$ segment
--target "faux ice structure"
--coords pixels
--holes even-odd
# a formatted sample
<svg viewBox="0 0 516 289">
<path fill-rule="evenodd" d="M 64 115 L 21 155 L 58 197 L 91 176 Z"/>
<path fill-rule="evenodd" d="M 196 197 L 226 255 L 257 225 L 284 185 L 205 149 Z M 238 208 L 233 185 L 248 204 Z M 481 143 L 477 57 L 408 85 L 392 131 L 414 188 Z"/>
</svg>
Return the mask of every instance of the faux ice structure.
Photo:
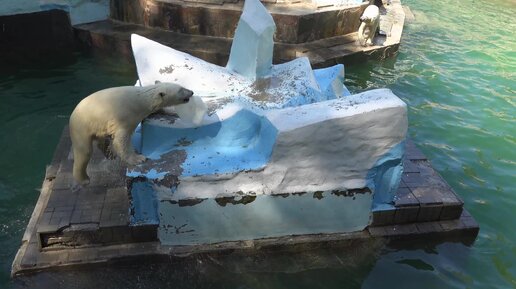
<svg viewBox="0 0 516 289">
<path fill-rule="evenodd" d="M 257 77 L 265 77 L 271 73 L 273 49 L 273 37 L 276 27 L 272 17 L 263 5 L 257 5 L 255 1 L 245 1 L 243 11 L 235 33 L 235 39 L 241 39 L 244 41 L 235 41 L 232 43 L 231 52 L 227 66 L 228 69 L 248 78 L 253 79 Z"/>
<path fill-rule="evenodd" d="M 150 160 L 140 166 L 129 168 L 127 175 L 132 178 L 133 224 L 159 223 L 159 241 L 170 246 L 262 238 L 298 234 L 339 233 L 363 230 L 370 222 L 372 210 L 379 210 L 391 205 L 401 177 L 404 145 L 407 129 L 407 109 L 405 103 L 387 89 L 379 89 L 351 95 L 343 84 L 345 68 L 341 65 L 313 70 L 307 58 L 299 58 L 283 64 L 271 65 L 274 23 L 259 0 L 246 0 L 227 66 L 221 67 L 134 34 L 131 39 L 139 78 L 138 85 L 149 85 L 156 81 L 175 82 L 191 90 L 202 99 L 206 110 L 204 115 L 202 105 L 191 108 L 197 115 L 197 121 L 179 118 L 174 111 L 166 111 L 147 118 L 133 136 L 133 145 Z"/>
</svg>

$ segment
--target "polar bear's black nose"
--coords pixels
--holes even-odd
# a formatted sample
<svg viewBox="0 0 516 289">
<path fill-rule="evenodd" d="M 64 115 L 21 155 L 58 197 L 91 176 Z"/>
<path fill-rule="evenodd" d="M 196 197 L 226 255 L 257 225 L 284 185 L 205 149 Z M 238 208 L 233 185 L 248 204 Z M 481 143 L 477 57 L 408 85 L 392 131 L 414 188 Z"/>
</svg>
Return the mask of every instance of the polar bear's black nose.
<svg viewBox="0 0 516 289">
<path fill-rule="evenodd" d="M 193 94 L 193 91 L 186 89 L 184 89 L 184 93 L 185 97 L 183 98 L 183 102 L 185 103 L 189 102 L 190 99 Z"/>
</svg>

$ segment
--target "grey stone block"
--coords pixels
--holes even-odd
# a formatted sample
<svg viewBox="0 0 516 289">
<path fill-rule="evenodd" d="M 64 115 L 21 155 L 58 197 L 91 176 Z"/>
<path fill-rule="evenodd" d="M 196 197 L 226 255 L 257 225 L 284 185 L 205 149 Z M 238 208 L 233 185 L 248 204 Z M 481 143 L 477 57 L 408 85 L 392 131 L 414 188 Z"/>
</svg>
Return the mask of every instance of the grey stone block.
<svg viewBox="0 0 516 289">
<path fill-rule="evenodd" d="M 68 189 L 52 189 L 47 205 L 47 208 L 64 207 L 70 206 L 74 206 L 76 202 L 77 198 L 77 194 Z"/>
<path fill-rule="evenodd" d="M 127 242 L 132 240 L 132 235 L 131 228 L 128 226 L 118 226 L 114 227 L 111 227 L 112 233 L 112 238 L 113 242 L 121 242 L 119 243 Z"/>
<path fill-rule="evenodd" d="M 369 232 L 372 237 L 384 237 L 386 234 L 385 230 L 385 226 L 381 226 L 373 227 L 369 226 L 368 229 Z"/>
<path fill-rule="evenodd" d="M 100 208 L 98 209 L 85 209 L 81 210 L 81 214 L 80 221 L 82 223 L 90 223 L 88 222 L 95 223 L 99 223 L 100 221 L 101 212 Z"/>
<path fill-rule="evenodd" d="M 114 232 L 110 229 L 112 228 L 105 228 L 99 227 L 99 228 L 96 232 L 96 233 L 98 237 L 98 242 L 102 243 L 103 244 L 109 244 L 114 242 L 113 233 Z"/>
<path fill-rule="evenodd" d="M 416 206 L 407 206 L 397 207 L 394 216 L 394 223 L 397 224 L 411 223 L 416 221 L 417 220 L 420 208 L 418 205 L 414 205 Z"/>
<path fill-rule="evenodd" d="M 466 229 L 467 228 L 473 228 L 477 230 L 478 230 L 479 226 L 479 225 L 473 217 L 465 210 L 462 211 L 461 219 Z"/>
<path fill-rule="evenodd" d="M 420 174 L 421 173 L 405 173 L 405 171 L 402 175 L 402 181 L 410 188 L 419 186 L 423 181 L 423 179 Z"/>
<path fill-rule="evenodd" d="M 386 226 L 384 227 L 386 236 L 394 236 L 398 237 L 399 236 L 414 235 L 418 233 L 418 230 L 415 224 L 402 224 L 400 225 Z"/>
<path fill-rule="evenodd" d="M 77 201 L 78 206 L 93 205 L 97 204 L 101 204 L 105 201 L 106 192 L 105 188 L 100 188 L 96 187 L 98 188 L 89 188 L 86 190 L 82 191 L 78 194 Z"/>
<path fill-rule="evenodd" d="M 419 187 L 415 188 L 411 188 L 411 190 L 413 194 L 417 199 L 421 205 L 440 204 L 442 204 L 442 199 L 440 198 L 441 194 L 441 192 L 440 194 L 441 188 L 437 187 Z"/>
<path fill-rule="evenodd" d="M 394 217 L 395 211 L 393 208 L 392 210 L 388 210 L 378 211 L 373 212 L 373 221 L 371 225 L 372 226 L 379 226 L 393 224 L 394 222 Z"/>
<path fill-rule="evenodd" d="M 146 242 L 157 241 L 158 239 L 157 235 L 158 233 L 158 225 L 146 225 L 144 226 L 135 226 L 131 227 L 132 240 L 135 242 Z"/>
<path fill-rule="evenodd" d="M 68 224 L 69 224 L 70 220 L 71 220 L 72 212 L 71 210 L 67 210 L 63 211 L 54 211 L 50 220 L 50 225 L 55 225 L 64 226 Z"/>
<path fill-rule="evenodd" d="M 448 204 L 444 204 L 439 218 L 441 220 L 451 220 L 460 218 L 461 214 L 463 210 L 463 205 L 461 204 L 456 204 L 452 205 Z"/>
<path fill-rule="evenodd" d="M 422 223 L 417 223 L 416 226 L 419 232 L 419 233 L 424 234 L 438 233 L 442 231 L 442 229 L 439 223 L 440 222 L 424 222 Z"/>
<path fill-rule="evenodd" d="M 37 234 L 55 233 L 59 228 L 59 226 L 57 225 L 52 225 L 48 224 L 50 225 L 39 225 L 37 228 Z"/>
<path fill-rule="evenodd" d="M 418 199 L 414 196 L 409 188 L 403 188 L 399 187 L 397 193 L 396 193 L 394 202 L 396 207 L 405 206 L 415 206 L 419 205 L 419 203 Z"/>
<path fill-rule="evenodd" d="M 121 246 L 125 246 L 126 254 L 129 255 L 143 255 L 141 254 L 150 255 L 155 254 L 158 252 L 159 244 L 158 242 L 140 242 L 142 243 L 125 244 Z"/>
<path fill-rule="evenodd" d="M 414 164 L 414 162 L 405 157 L 403 163 L 403 172 L 406 173 L 419 173 L 420 171 L 420 170 L 416 164 Z"/>
<path fill-rule="evenodd" d="M 421 204 L 420 209 L 417 217 L 417 221 L 420 222 L 436 221 L 439 220 L 439 219 L 441 212 L 443 206 L 441 204 L 435 205 L 427 205 Z"/>
<path fill-rule="evenodd" d="M 426 156 L 417 148 L 415 144 L 411 139 L 407 139 L 406 143 L 405 152 L 407 158 L 411 160 L 427 160 Z"/>
<path fill-rule="evenodd" d="M 38 221 L 38 227 L 43 227 L 49 225 L 50 225 L 50 221 L 52 217 L 53 213 L 53 210 L 49 212 L 44 212 L 40 217 Z"/>
<path fill-rule="evenodd" d="M 462 229 L 464 227 L 464 223 L 459 219 L 455 219 L 457 220 L 453 220 L 441 221 L 439 222 L 442 229 L 442 230 L 446 231 L 450 231 Z"/>
<path fill-rule="evenodd" d="M 83 249 L 69 249 L 68 252 L 68 258 L 67 262 L 70 263 L 85 263 L 87 262 L 96 260 L 98 257 L 98 248 L 85 248 Z"/>
<path fill-rule="evenodd" d="M 36 244 L 29 243 L 25 251 L 24 255 L 22 259 L 21 266 L 23 268 L 29 268 L 33 267 L 37 265 L 37 261 L 40 253 L 39 248 Z"/>
<path fill-rule="evenodd" d="M 129 195 L 125 186 L 123 187 L 119 187 L 111 188 L 107 189 L 106 193 L 105 202 L 110 203 L 128 204 Z"/>
<path fill-rule="evenodd" d="M 72 216 L 70 222 L 72 224 L 79 224 L 81 221 L 82 211 L 79 209 L 77 209 L 73 211 Z"/>
<path fill-rule="evenodd" d="M 109 206 L 109 204 L 105 204 L 104 208 L 103 208 L 101 217 L 100 222 L 100 227 L 105 227 L 124 226 L 129 224 L 129 220 L 128 207 L 123 207 L 118 205 L 114 206 Z"/>
<path fill-rule="evenodd" d="M 52 189 L 55 190 L 63 190 L 70 191 L 70 193 L 74 193 L 71 190 L 71 189 L 73 185 L 73 177 L 71 172 L 71 168 L 70 170 L 65 170 L 63 170 L 62 166 L 59 172 L 54 179 Z"/>
<path fill-rule="evenodd" d="M 54 266 L 62 264 L 67 262 L 69 253 L 67 251 L 63 250 L 58 250 L 60 251 L 47 251 L 41 252 L 38 256 L 37 260 L 38 266 Z"/>
</svg>

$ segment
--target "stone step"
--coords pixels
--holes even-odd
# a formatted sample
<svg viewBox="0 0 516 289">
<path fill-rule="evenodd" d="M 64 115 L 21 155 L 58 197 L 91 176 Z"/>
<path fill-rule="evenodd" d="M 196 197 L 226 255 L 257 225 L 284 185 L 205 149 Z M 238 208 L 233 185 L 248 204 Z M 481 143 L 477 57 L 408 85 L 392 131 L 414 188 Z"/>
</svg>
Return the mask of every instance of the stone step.
<svg viewBox="0 0 516 289">
<path fill-rule="evenodd" d="M 157 241 L 157 225 L 130 226 L 129 195 L 125 182 L 125 174 L 126 168 L 116 160 L 107 160 L 99 150 L 95 150 L 89 165 L 88 169 L 92 182 L 80 190 L 72 190 L 73 185 L 72 176 L 71 142 L 67 126 L 64 130 L 53 159 L 46 172 L 45 180 L 50 191 L 49 196 L 37 222 L 36 238 L 42 250 L 54 250 L 62 248 L 76 248 L 114 244 Z"/>
<path fill-rule="evenodd" d="M 85 47 L 123 56 L 129 61 L 134 62 L 133 58 L 130 40 L 131 33 L 135 33 L 180 51 L 182 51 L 217 65 L 225 66 L 228 60 L 232 39 L 199 35 L 192 35 L 146 27 L 139 25 L 110 20 L 90 23 L 74 26 L 78 41 Z M 299 57 L 305 56 L 309 58 L 312 66 L 316 68 L 326 67 L 340 63 L 346 64 L 363 61 L 370 58 L 384 58 L 396 54 L 399 42 L 389 45 L 382 45 L 387 40 L 383 35 L 375 38 L 376 46 L 364 47 L 358 45 L 356 33 L 350 33 L 345 35 L 299 44 L 293 44 L 275 43 L 273 63 L 283 63 Z"/>
<path fill-rule="evenodd" d="M 157 225 L 130 226 L 130 195 L 126 185 L 125 167 L 116 160 L 107 160 L 99 150 L 95 150 L 89 168 L 92 183 L 78 191 L 72 191 L 72 174 L 71 145 L 68 129 L 65 128 L 52 163 L 47 169 L 46 180 L 50 182 L 50 195 L 37 223 L 37 239 L 42 249 L 51 250 L 66 247 L 82 247 L 124 243 L 157 241 Z M 432 167 L 426 157 L 420 152 L 412 141 L 408 140 L 406 144 L 406 156 L 404 160 L 404 173 L 392 207 L 374 211 L 371 227 L 424 222 L 454 220 L 460 218 L 463 211 L 463 201 L 455 194 L 453 190 Z"/>
<path fill-rule="evenodd" d="M 92 175 L 90 187 L 80 192 L 74 192 L 69 189 L 71 182 L 70 139 L 67 126 L 65 128 L 52 161 L 47 170 L 40 197 L 22 240 L 22 245 L 15 258 L 12 268 L 13 275 L 41 270 L 46 268 L 110 262 L 130 258 L 146 258 L 161 256 L 166 258 L 207 253 L 213 253 L 220 257 L 220 252 L 246 252 L 252 255 L 256 253 L 255 249 L 264 250 L 268 248 L 274 253 L 279 249 L 287 249 L 291 250 L 333 246 L 340 242 L 349 243 L 353 249 L 360 240 L 375 240 L 380 238 L 395 241 L 404 241 L 413 242 L 418 239 L 446 241 L 459 241 L 469 244 L 473 243 L 479 231 L 479 226 L 474 219 L 463 207 L 463 202 L 431 166 L 427 159 L 409 139 L 406 144 L 406 156 L 404 164 L 404 175 L 393 207 L 373 212 L 373 222 L 365 231 L 342 234 L 322 234 L 304 235 L 189 246 L 163 246 L 157 240 L 157 227 L 152 225 L 146 226 L 130 226 L 129 196 L 125 183 L 124 167 L 105 159 L 96 149 L 89 170 Z"/>
<path fill-rule="evenodd" d="M 87 264 L 105 264 L 122 263 L 143 261 L 164 262 L 169 265 L 172 259 L 187 262 L 191 258 L 200 258 L 207 256 L 219 264 L 225 261 L 228 256 L 237 256 L 239 261 L 252 260 L 252 269 L 256 267 L 257 256 L 261 256 L 265 260 L 272 259 L 282 253 L 288 254 L 289 258 L 303 253 L 320 259 L 328 249 L 332 249 L 345 254 L 354 254 L 359 256 L 380 250 L 387 239 L 388 247 L 395 248 L 406 248 L 407 242 L 412 246 L 417 242 L 423 241 L 425 245 L 431 242 L 461 242 L 468 246 L 474 242 L 479 230 L 478 224 L 465 209 L 459 219 L 443 221 L 426 222 L 372 227 L 360 232 L 341 234 L 323 234 L 288 236 L 283 237 L 189 246 L 163 246 L 156 242 L 148 242 L 110 245 L 96 247 L 74 248 L 64 248 L 60 250 L 51 251 L 47 250 L 41 251 L 36 243 L 31 242 L 23 244 L 13 263 L 12 270 L 13 276 L 39 271 L 52 268 L 79 266 Z M 302 259 L 296 257 L 296 264 Z M 311 265 L 315 259 L 309 258 Z M 342 260 L 338 258 L 340 265 Z"/>
<path fill-rule="evenodd" d="M 165 0 L 143 1 L 111 0 L 111 16 L 114 20 L 172 31 L 185 34 L 232 38 L 241 14 L 244 1 L 205 0 L 200 1 Z M 297 3 L 286 3 L 286 1 L 267 1 L 264 4 L 276 23 L 275 41 L 279 43 L 289 43 L 293 44 L 306 42 L 344 35 L 357 31 L 360 24 L 360 17 L 367 6 L 367 2 L 360 5 L 330 5 L 320 8 L 308 1 L 297 1 Z"/>
<path fill-rule="evenodd" d="M 395 197 L 394 208 L 388 208 L 384 210 L 378 210 L 373 212 L 373 221 L 370 227 L 422 222 L 454 220 L 460 218 L 463 211 L 463 202 L 453 190 L 439 174 L 432 168 L 430 163 L 427 158 L 423 155 L 411 140 L 408 140 L 406 146 L 406 153 L 404 161 L 404 170 L 399 188 Z"/>
</svg>

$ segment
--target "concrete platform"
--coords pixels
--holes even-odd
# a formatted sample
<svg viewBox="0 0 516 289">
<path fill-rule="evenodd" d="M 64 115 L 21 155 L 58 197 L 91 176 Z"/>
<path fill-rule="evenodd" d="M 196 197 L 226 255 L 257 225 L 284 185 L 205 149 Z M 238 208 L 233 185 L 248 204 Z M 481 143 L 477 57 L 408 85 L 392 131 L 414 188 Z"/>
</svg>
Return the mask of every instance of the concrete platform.
<svg viewBox="0 0 516 289">
<path fill-rule="evenodd" d="M 186 34 L 218 37 L 233 38 L 245 1 L 241 0 L 197 0 L 191 1 L 171 0 L 136 1 L 116 0 L 111 0 L 111 16 L 113 20 L 136 24 Z M 345 4 L 334 1 L 316 1 L 304 0 L 286 1 L 267 0 L 261 1 L 273 18 L 276 25 L 275 42 L 286 43 L 302 43 L 346 34 L 357 31 L 360 24 L 359 19 L 368 4 L 367 2 L 359 4 Z"/>
<path fill-rule="evenodd" d="M 74 26 L 77 38 L 82 45 L 92 49 L 125 56 L 129 61 L 134 61 L 130 43 L 130 34 L 136 33 L 170 47 L 190 54 L 215 64 L 225 66 L 229 56 L 234 26 L 218 29 L 232 32 L 223 36 L 222 32 L 201 34 L 194 31 L 185 31 L 171 27 L 163 27 L 157 23 L 152 25 L 148 24 L 149 20 L 134 16 L 136 12 L 121 11 L 114 9 L 114 19 Z M 341 63 L 349 64 L 364 61 L 368 59 L 381 59 L 393 56 L 398 52 L 405 19 L 405 13 L 399 0 L 392 0 L 390 5 L 381 8 L 380 33 L 375 39 L 375 46 L 363 47 L 358 44 L 357 33 L 352 30 L 343 30 L 339 32 L 320 32 L 318 37 L 284 36 L 281 41 L 275 38 L 274 55 L 273 63 L 283 63 L 302 56 L 308 57 L 313 67 L 318 68 L 325 67 Z M 311 18 L 302 26 L 311 31 L 317 26 L 317 21 Z M 236 14 L 233 20 L 237 21 L 240 12 L 227 8 Z M 332 21 L 327 20 L 326 26 L 330 25 Z M 279 21 L 281 17 L 277 16 L 274 21 Z M 358 30 L 358 24 L 349 26 L 354 27 Z M 300 35 L 309 35 L 309 33 L 300 33 Z M 320 15 L 322 11 L 313 15 Z M 225 18 L 219 14 L 218 18 Z"/>
<path fill-rule="evenodd" d="M 21 246 L 12 265 L 12 275 L 60 267 L 133 260 L 139 258 L 178 258 L 198 254 L 222 255 L 226 252 L 238 252 L 242 254 L 265 254 L 279 250 L 308 250 L 323 246 L 360 246 L 364 243 L 419 239 L 457 240 L 467 243 L 473 242 L 479 230 L 478 224 L 463 207 L 463 202 L 431 166 L 426 158 L 411 141 L 407 141 L 404 176 L 397 194 L 394 208 L 374 212 L 372 223 L 365 231 L 342 234 L 324 234 L 289 236 L 189 246 L 162 246 L 157 239 L 157 225 L 130 226 L 129 195 L 124 172 L 126 168 L 116 160 L 106 160 L 96 148 L 89 170 L 92 181 L 89 187 L 78 192 L 71 191 L 71 142 L 66 126 L 52 161 L 47 169 L 40 196 L 23 237 Z"/>
</svg>

